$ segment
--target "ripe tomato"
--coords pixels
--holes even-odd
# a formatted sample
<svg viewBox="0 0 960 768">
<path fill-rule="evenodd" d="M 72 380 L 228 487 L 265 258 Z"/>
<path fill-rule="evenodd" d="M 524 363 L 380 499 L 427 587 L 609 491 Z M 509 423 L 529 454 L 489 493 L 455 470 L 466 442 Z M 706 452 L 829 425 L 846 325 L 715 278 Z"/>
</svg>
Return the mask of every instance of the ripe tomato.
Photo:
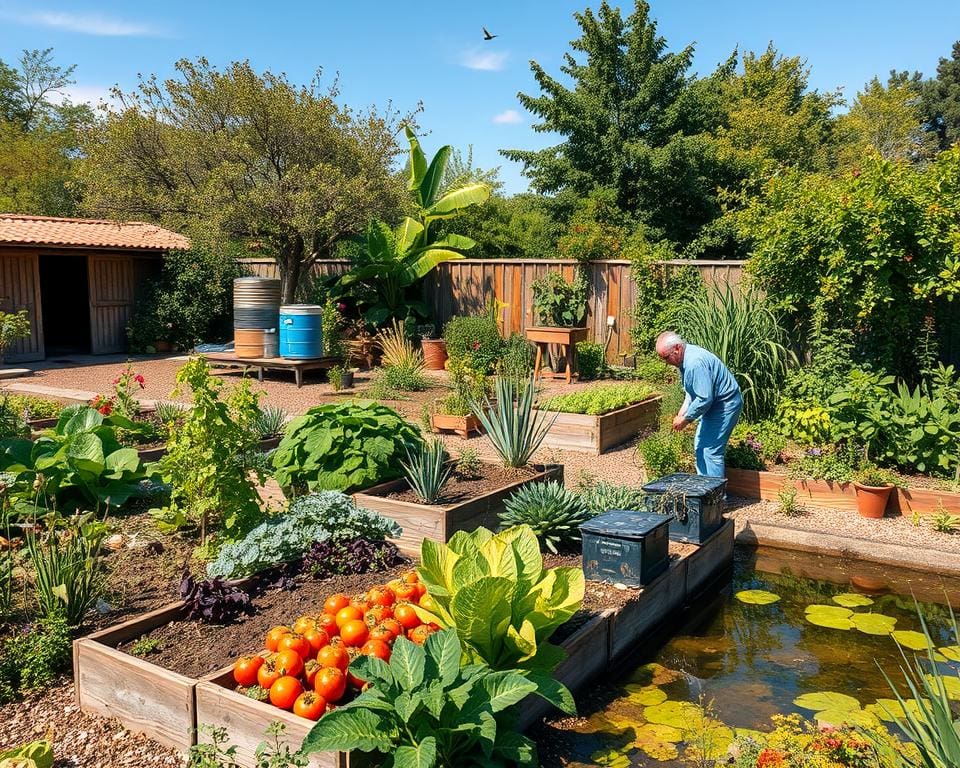
<svg viewBox="0 0 960 768">
<path fill-rule="evenodd" d="M 277 647 L 277 651 L 290 650 L 294 651 L 300 655 L 301 659 L 304 659 L 311 655 L 311 646 L 304 636 L 294 633 L 289 633 L 280 638 Z"/>
<path fill-rule="evenodd" d="M 276 652 L 279 641 L 282 636 L 291 632 L 291 628 L 286 626 L 276 626 L 269 631 L 266 637 L 265 646 L 268 651 Z"/>
<path fill-rule="evenodd" d="M 420 582 L 419 576 L 416 570 L 410 570 L 401 574 L 401 580 L 408 584 L 416 584 Z"/>
<path fill-rule="evenodd" d="M 419 583 L 415 584 L 417 600 L 421 599 L 425 595 L 427 591 L 426 586 L 421 582 L 417 582 Z"/>
<path fill-rule="evenodd" d="M 364 615 L 364 620 L 368 627 L 373 627 L 385 620 L 393 617 L 393 610 L 391 606 L 373 605 Z"/>
<path fill-rule="evenodd" d="M 369 633 L 369 629 L 366 623 L 361 620 L 351 620 L 342 625 L 341 630 L 341 637 L 345 645 L 353 647 L 357 647 L 363 645 L 367 640 Z"/>
<path fill-rule="evenodd" d="M 341 593 L 337 593 L 328 597 L 324 604 L 324 612 L 334 615 L 343 608 L 348 606 L 350 602 L 350 598 L 346 595 Z"/>
<path fill-rule="evenodd" d="M 325 630 L 313 628 L 314 629 L 308 629 L 304 635 L 305 640 L 308 642 L 314 656 L 322 647 L 329 644 L 330 639 L 328 634 Z"/>
<path fill-rule="evenodd" d="M 349 605 L 360 610 L 362 612 L 366 612 L 370 606 L 366 598 L 366 594 L 362 593 L 351 598 Z"/>
<path fill-rule="evenodd" d="M 393 590 L 387 586 L 378 585 L 371 588 L 368 592 L 366 598 L 371 607 L 378 606 L 390 607 L 396 600 L 396 596 Z"/>
<path fill-rule="evenodd" d="M 318 617 L 317 624 L 317 628 L 327 632 L 331 637 L 337 634 L 339 629 L 336 620 L 335 614 L 324 612 Z"/>
<path fill-rule="evenodd" d="M 348 622 L 355 620 L 362 620 L 365 612 L 354 606 L 350 605 L 337 612 L 336 617 L 336 623 L 341 629 Z"/>
<path fill-rule="evenodd" d="M 408 639 L 418 645 L 423 645 L 426 640 L 435 630 L 431 629 L 428 625 L 421 624 L 408 631 L 407 635 Z"/>
<path fill-rule="evenodd" d="M 293 706 L 293 713 L 301 717 L 314 721 L 319 720 L 326 710 L 327 703 L 323 697 L 312 691 L 305 691 L 298 696 Z"/>
<path fill-rule="evenodd" d="M 304 615 L 297 619 L 292 628 L 294 633 L 306 635 L 307 631 L 316 628 L 317 620 L 317 616 L 311 615 Z"/>
<path fill-rule="evenodd" d="M 244 655 L 237 659 L 234 665 L 233 672 L 233 676 L 238 685 L 248 687 L 257 683 L 257 674 L 264 661 L 264 657 L 257 655 Z"/>
<path fill-rule="evenodd" d="M 419 606 L 432 613 L 436 613 L 437 606 L 436 602 L 429 594 L 425 593 L 420 598 L 418 602 Z"/>
<path fill-rule="evenodd" d="M 317 674 L 322 668 L 317 660 L 310 658 L 304 664 L 304 671 L 303 673 L 308 686 L 312 686 L 315 678 Z"/>
<path fill-rule="evenodd" d="M 304 667 L 304 662 L 303 658 L 296 650 L 290 649 L 285 649 L 277 652 L 277 656 L 275 662 L 277 670 L 280 676 L 298 676 L 302 671 Z"/>
<path fill-rule="evenodd" d="M 405 630 L 409 630 L 418 626 L 422 623 L 420 619 L 417 615 L 412 605 L 408 603 L 401 603 L 396 606 L 394 613 L 395 618 Z"/>
<path fill-rule="evenodd" d="M 348 683 L 355 688 L 362 690 L 367 681 L 357 677 L 350 670 L 348 665 L 348 669 L 346 675 Z M 349 648 L 350 653 L 349 657 L 351 663 L 360 656 L 360 650 L 357 648 Z"/>
<path fill-rule="evenodd" d="M 281 676 L 270 688 L 269 696 L 272 704 L 280 709 L 291 710 L 296 700 L 303 691 L 302 685 L 296 677 L 290 676 Z"/>
<path fill-rule="evenodd" d="M 349 656 L 347 652 L 343 647 L 332 645 L 327 645 L 318 652 L 317 661 L 324 667 L 330 667 L 345 671 L 349 663 Z"/>
<path fill-rule="evenodd" d="M 393 641 L 396 637 L 391 628 L 382 623 L 370 629 L 368 641 L 377 640 L 389 643 Z"/>
<path fill-rule="evenodd" d="M 327 667 L 320 670 L 314 678 L 314 688 L 317 693 L 330 703 L 338 702 L 344 695 L 346 690 L 347 680 L 346 676 L 342 670 L 334 667 Z"/>
<path fill-rule="evenodd" d="M 281 675 L 277 668 L 275 656 L 272 658 L 267 658 L 259 668 L 257 674 L 257 682 L 263 689 L 270 689 L 275 681 L 279 679 Z"/>
<path fill-rule="evenodd" d="M 398 601 L 409 601 L 418 599 L 418 592 L 416 584 L 402 582 L 395 588 L 396 597 Z"/>
<path fill-rule="evenodd" d="M 329 645 L 342 648 L 345 648 L 345 644 L 341 636 L 339 634 L 331 637 L 330 636 Z"/>
<path fill-rule="evenodd" d="M 382 622 L 382 626 L 388 629 L 392 634 L 392 638 L 389 642 L 403 634 L 403 627 L 395 617 Z"/>
<path fill-rule="evenodd" d="M 374 656 L 388 662 L 391 654 L 391 648 L 388 643 L 382 640 L 370 639 L 360 648 L 360 654 L 368 656 Z"/>
</svg>

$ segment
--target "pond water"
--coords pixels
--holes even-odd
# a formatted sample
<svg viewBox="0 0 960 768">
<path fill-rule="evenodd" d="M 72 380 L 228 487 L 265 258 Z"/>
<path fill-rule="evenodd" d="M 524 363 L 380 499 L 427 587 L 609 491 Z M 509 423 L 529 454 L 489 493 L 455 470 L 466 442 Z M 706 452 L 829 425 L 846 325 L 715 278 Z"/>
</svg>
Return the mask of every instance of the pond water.
<svg viewBox="0 0 960 768">
<path fill-rule="evenodd" d="M 874 706 L 878 699 L 890 699 L 891 693 L 880 667 L 897 680 L 904 658 L 891 635 L 822 626 L 810 621 L 848 627 L 852 621 L 871 632 L 887 632 L 894 619 L 896 632 L 922 629 L 915 607 L 916 596 L 938 646 L 954 646 L 949 604 L 960 608 L 960 580 L 862 563 L 844 563 L 837 558 L 737 548 L 731 578 L 684 614 L 679 622 L 639 650 L 636 663 L 611 675 L 612 679 L 589 692 L 580 708 L 588 722 L 573 729 L 555 729 L 567 765 L 669 765 L 697 753 L 695 741 L 722 756 L 736 729 L 769 730 L 771 715 L 796 712 L 813 719 L 815 712 L 793 702 L 804 693 L 836 692 L 857 700 L 832 697 L 813 701 L 817 710 L 853 708 L 868 722 L 885 712 Z M 763 590 L 779 597 L 779 601 L 765 605 L 746 604 L 734 596 L 742 590 Z M 947 653 L 959 663 L 960 648 Z M 830 609 L 816 608 L 809 614 L 810 605 L 834 606 Z M 850 605 L 851 616 L 837 603 Z M 856 618 L 867 613 L 878 615 L 869 619 Z M 901 635 L 905 643 L 917 637 Z M 824 723 L 832 716 L 823 712 Z"/>
</svg>

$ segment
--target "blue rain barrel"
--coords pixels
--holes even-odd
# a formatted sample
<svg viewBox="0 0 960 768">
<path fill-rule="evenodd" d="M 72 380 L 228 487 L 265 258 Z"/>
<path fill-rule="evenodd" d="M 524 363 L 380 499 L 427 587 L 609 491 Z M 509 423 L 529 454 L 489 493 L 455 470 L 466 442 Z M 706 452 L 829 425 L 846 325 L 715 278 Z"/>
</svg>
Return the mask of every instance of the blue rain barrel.
<svg viewBox="0 0 960 768">
<path fill-rule="evenodd" d="M 289 359 L 310 359 L 323 357 L 322 318 L 320 305 L 295 304 L 281 306 L 279 312 L 279 348 L 281 357 Z"/>
</svg>

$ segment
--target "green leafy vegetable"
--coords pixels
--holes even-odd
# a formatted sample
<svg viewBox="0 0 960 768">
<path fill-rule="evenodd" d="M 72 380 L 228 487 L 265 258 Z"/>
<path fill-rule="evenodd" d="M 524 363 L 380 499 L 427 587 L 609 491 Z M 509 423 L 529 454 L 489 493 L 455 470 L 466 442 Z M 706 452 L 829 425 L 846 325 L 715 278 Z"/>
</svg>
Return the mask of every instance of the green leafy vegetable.
<svg viewBox="0 0 960 768">
<path fill-rule="evenodd" d="M 629 405 L 645 401 L 658 394 L 647 385 L 638 383 L 596 386 L 573 393 L 555 396 L 538 403 L 537 409 L 569 413 L 599 415 L 623 408 Z"/>
</svg>

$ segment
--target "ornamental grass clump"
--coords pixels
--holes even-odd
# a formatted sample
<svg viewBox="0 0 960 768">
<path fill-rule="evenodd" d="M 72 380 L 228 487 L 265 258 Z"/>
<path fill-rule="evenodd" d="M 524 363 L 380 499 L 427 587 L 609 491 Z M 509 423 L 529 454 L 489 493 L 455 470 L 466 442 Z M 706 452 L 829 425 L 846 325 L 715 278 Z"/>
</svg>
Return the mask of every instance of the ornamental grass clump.
<svg viewBox="0 0 960 768">
<path fill-rule="evenodd" d="M 561 550 L 570 550 L 580 545 L 581 538 L 579 526 L 594 516 L 579 495 L 555 481 L 529 484 L 518 489 L 504 502 L 505 510 L 499 514 L 499 518 L 504 527 L 524 524 L 530 526 L 542 546 L 555 554 Z"/>
<path fill-rule="evenodd" d="M 534 411 L 535 386 L 532 377 L 519 386 L 509 378 L 497 377 L 494 386 L 496 405 L 486 398 L 483 403 L 471 398 L 471 410 L 481 422 L 491 443 L 506 467 L 515 468 L 526 466 L 557 418 L 541 411 Z"/>
<path fill-rule="evenodd" d="M 400 461 L 409 486 L 424 504 L 436 504 L 453 471 L 453 466 L 450 462 L 442 440 L 434 438 L 412 452 L 408 450 L 406 462 Z"/>
</svg>

